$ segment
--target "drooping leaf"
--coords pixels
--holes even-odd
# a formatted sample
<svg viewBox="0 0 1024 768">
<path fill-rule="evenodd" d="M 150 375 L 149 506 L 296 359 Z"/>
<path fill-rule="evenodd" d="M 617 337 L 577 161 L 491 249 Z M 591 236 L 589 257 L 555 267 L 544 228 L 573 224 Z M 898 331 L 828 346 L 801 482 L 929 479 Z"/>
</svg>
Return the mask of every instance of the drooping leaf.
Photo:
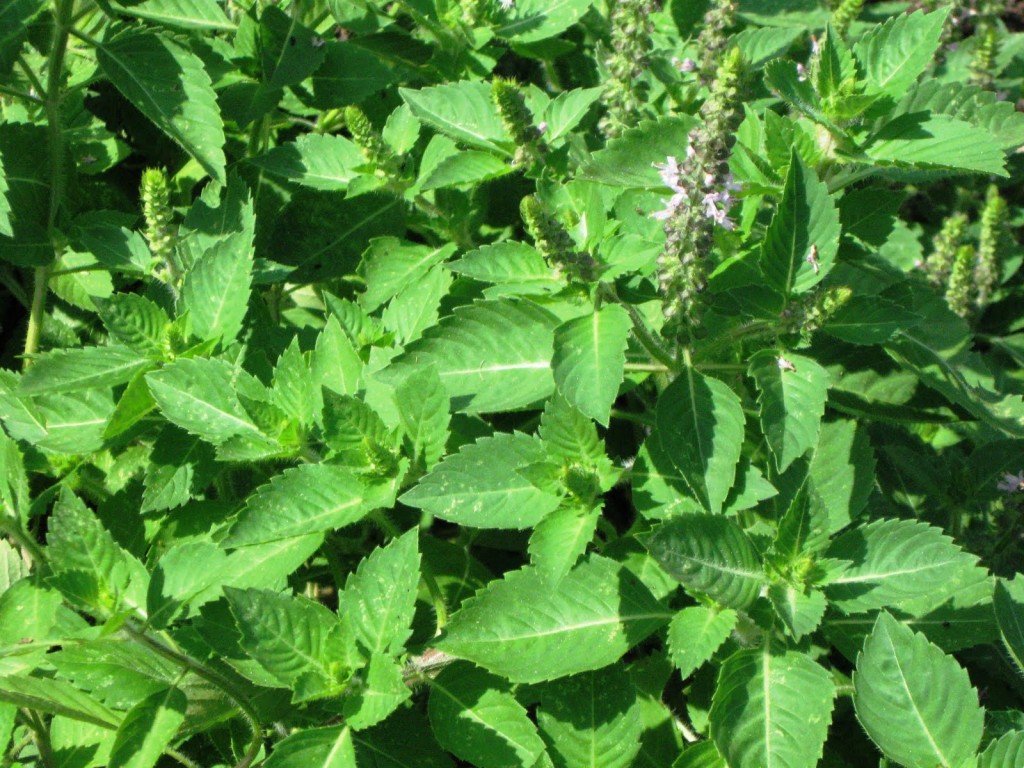
<svg viewBox="0 0 1024 768">
<path fill-rule="evenodd" d="M 731 389 L 720 380 L 703 375 L 688 367 L 659 397 L 655 415 L 656 427 L 651 437 L 660 447 L 658 458 L 668 466 L 657 466 L 663 473 L 681 475 L 697 500 L 710 512 L 719 513 L 733 483 L 744 437 L 744 414 L 739 399 Z"/>
<path fill-rule="evenodd" d="M 701 666 L 708 661 L 729 636 L 737 621 L 737 613 L 729 608 L 718 610 L 699 605 L 684 608 L 674 616 L 668 630 L 668 638 L 670 658 L 680 673 L 682 679 L 686 680 Z"/>
<path fill-rule="evenodd" d="M 307 728 L 292 734 L 275 745 L 269 757 L 263 764 L 267 768 L 302 768 L 315 765 L 319 768 L 357 768 L 351 727 L 338 725 L 319 728 Z"/>
<path fill-rule="evenodd" d="M 609 304 L 591 314 L 568 321 L 554 330 L 554 356 L 551 363 L 556 384 L 563 396 L 584 414 L 607 426 L 611 407 L 622 381 L 627 341 L 632 324 L 626 311 L 619 305 Z"/>
<path fill-rule="evenodd" d="M 98 62 L 111 83 L 137 108 L 161 130 L 181 146 L 217 181 L 225 182 L 224 134 L 215 95 L 209 77 L 200 59 L 188 50 L 165 36 L 137 29 L 131 29 L 107 39 L 96 50 Z"/>
<path fill-rule="evenodd" d="M 747 608 L 756 598 L 764 579 L 757 552 L 747 536 L 732 519 L 717 515 L 697 514 L 674 517 L 656 527 L 643 543 L 665 570 L 687 588 L 710 596 L 722 605 L 739 609 Z"/>
<path fill-rule="evenodd" d="M 346 467 L 327 464 L 303 464 L 278 474 L 268 483 L 258 488 L 248 500 L 236 523 L 222 544 L 230 548 L 249 546 L 340 528 L 358 521 L 370 511 L 372 502 L 371 495 L 363 482 Z"/>
<path fill-rule="evenodd" d="M 854 703 L 858 719 L 871 738 L 887 757 L 909 768 L 954 768 L 965 765 L 975 755 L 982 736 L 984 712 L 965 670 L 922 635 L 914 632 L 883 611 L 879 616 L 871 634 L 866 640 L 854 673 Z"/>
<path fill-rule="evenodd" d="M 111 751 L 108 765 L 112 768 L 152 768 L 172 741 L 184 721 L 188 702 L 184 693 L 176 686 L 150 695 L 129 710 L 118 729 Z"/>
<path fill-rule="evenodd" d="M 519 433 L 501 433 L 463 446 L 458 453 L 449 455 L 413 488 L 400 498 L 403 503 L 423 509 L 444 520 L 477 528 L 525 528 L 535 525 L 559 506 L 561 499 L 550 489 L 538 487 L 526 470 L 547 460 L 542 445 L 537 438 Z"/>
<path fill-rule="evenodd" d="M 535 569 L 525 568 L 490 583 L 453 615 L 438 649 L 469 660 L 514 682 L 538 682 L 600 668 L 617 661 L 626 651 L 668 621 L 673 613 L 661 607 L 645 586 L 622 565 L 593 554 L 568 573 L 554 588 Z"/>
<path fill-rule="evenodd" d="M 895 15 L 882 25 L 872 28 L 854 47 L 856 58 L 864 69 L 869 90 L 899 96 L 917 79 L 931 62 L 939 45 L 940 37 L 949 9 L 942 8 L 930 13 L 916 13 Z"/>
<path fill-rule="evenodd" d="M 938 169 L 993 174 L 1005 177 L 1009 175 L 1005 168 L 1004 152 L 995 138 L 987 132 L 966 122 L 938 114 L 916 113 L 901 116 L 887 123 L 872 139 L 866 150 L 867 154 L 880 165 L 907 168 Z"/>
<path fill-rule="evenodd" d="M 254 165 L 269 173 L 314 189 L 333 191 L 346 190 L 350 182 L 361 174 L 361 169 L 368 162 L 357 145 L 349 139 L 339 136 L 308 133 L 299 137 L 293 142 L 279 144 L 264 155 L 248 160 Z"/>
<path fill-rule="evenodd" d="M 813 169 L 806 166 L 795 149 L 792 153 L 782 199 L 767 231 L 761 248 L 760 265 L 768 285 L 786 297 L 807 292 L 827 276 L 834 264 L 840 237 L 839 213 L 823 182 L 818 179 Z"/>
<path fill-rule="evenodd" d="M 814 768 L 821 756 L 831 717 L 835 688 L 830 674 L 804 653 L 789 651 L 778 653 L 756 648 L 738 652 L 727 659 L 720 671 L 709 715 L 711 735 L 728 764 L 734 768 Z"/>
<path fill-rule="evenodd" d="M 749 363 L 749 374 L 754 380 L 760 394 L 758 398 L 762 430 L 774 457 L 778 471 L 782 473 L 797 459 L 818 443 L 820 424 L 824 411 L 830 379 L 828 372 L 811 358 L 787 353 L 785 357 L 779 356 L 769 349 L 751 356 Z"/>
<path fill-rule="evenodd" d="M 428 712 L 434 735 L 442 746 L 457 757 L 481 768 L 505 768 L 509 766 L 533 766 L 544 751 L 544 744 L 523 706 L 516 701 L 507 682 L 496 676 L 465 663 L 456 663 L 445 668 L 432 683 Z"/>
<path fill-rule="evenodd" d="M 416 117 L 425 124 L 468 146 L 508 155 L 506 147 L 511 141 L 498 115 L 497 109 L 491 97 L 491 88 L 484 82 L 462 81 L 416 90 L 400 88 L 399 93 Z"/>
</svg>

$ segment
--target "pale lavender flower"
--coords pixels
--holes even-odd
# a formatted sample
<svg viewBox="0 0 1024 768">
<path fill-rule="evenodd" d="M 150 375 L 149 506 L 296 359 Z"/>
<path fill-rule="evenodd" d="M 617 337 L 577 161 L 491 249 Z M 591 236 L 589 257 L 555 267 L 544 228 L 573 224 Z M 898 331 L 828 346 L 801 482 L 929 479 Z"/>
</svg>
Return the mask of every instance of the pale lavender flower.
<svg viewBox="0 0 1024 768">
<path fill-rule="evenodd" d="M 515 4 L 515 0 L 498 0 L 500 6 L 504 11 L 508 11 L 512 9 Z"/>
<path fill-rule="evenodd" d="M 669 199 L 663 199 L 664 208 L 651 214 L 650 217 L 656 220 L 663 221 L 667 220 L 673 216 L 681 205 L 686 201 L 686 193 L 680 190 Z"/>
<path fill-rule="evenodd" d="M 1024 491 L 1024 469 L 1015 475 L 1008 473 L 1004 474 L 1003 480 L 997 484 L 997 489 L 1006 493 L 1012 493 Z"/>
<path fill-rule="evenodd" d="M 798 76 L 797 78 L 799 82 L 803 82 L 807 80 L 807 70 L 805 66 L 801 63 L 797 63 L 796 67 Z"/>
<path fill-rule="evenodd" d="M 791 361 L 780 355 L 781 356 L 777 356 L 777 366 L 781 371 L 785 371 L 796 372 L 796 367 Z"/>
<path fill-rule="evenodd" d="M 674 156 L 668 156 L 665 163 L 661 164 L 655 163 L 654 168 L 658 170 L 660 176 L 665 186 L 676 192 L 682 192 L 681 181 L 681 174 L 682 170 L 677 160 Z"/>
</svg>

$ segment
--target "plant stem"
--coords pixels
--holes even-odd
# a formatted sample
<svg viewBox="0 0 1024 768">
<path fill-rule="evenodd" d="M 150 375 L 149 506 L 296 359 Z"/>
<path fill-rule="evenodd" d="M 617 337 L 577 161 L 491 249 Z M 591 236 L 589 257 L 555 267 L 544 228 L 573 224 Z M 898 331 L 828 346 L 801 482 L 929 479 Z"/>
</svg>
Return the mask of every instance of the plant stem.
<svg viewBox="0 0 1024 768">
<path fill-rule="evenodd" d="M 657 363 L 625 363 L 624 368 L 625 372 L 656 372 L 665 373 L 672 371 L 664 365 Z"/>
<path fill-rule="evenodd" d="M 639 342 L 653 359 L 663 364 L 669 372 L 678 370 L 678 365 L 672 354 L 663 346 L 648 328 L 646 321 L 635 307 L 619 298 L 613 287 L 605 283 L 600 283 L 599 288 L 605 297 L 621 305 L 627 312 L 632 322 L 635 335 Z"/>
<path fill-rule="evenodd" d="M 53 751 L 47 726 L 38 713 L 30 709 L 23 709 L 22 714 L 27 726 L 32 731 L 33 739 L 37 749 L 41 764 L 47 768 L 56 768 L 57 761 Z"/>
<path fill-rule="evenodd" d="M 11 96 L 17 98 L 24 99 L 39 105 L 44 105 L 44 100 L 29 93 L 6 85 L 0 85 L 0 94 Z"/>
</svg>

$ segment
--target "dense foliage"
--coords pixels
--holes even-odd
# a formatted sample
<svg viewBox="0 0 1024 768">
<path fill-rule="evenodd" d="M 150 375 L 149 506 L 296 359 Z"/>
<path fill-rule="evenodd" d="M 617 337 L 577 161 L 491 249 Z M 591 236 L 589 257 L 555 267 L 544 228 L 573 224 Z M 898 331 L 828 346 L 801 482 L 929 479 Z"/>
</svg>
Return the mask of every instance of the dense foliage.
<svg viewBox="0 0 1024 768">
<path fill-rule="evenodd" d="M 1024 480 L 1024 284 L 1016 236 L 1023 225 L 1024 39 L 1017 10 L 996 0 L 957 3 L 770 0 L 4 0 L 0 6 L 0 532 L 0 766 L 191 766 L 493 768 L 791 768 L 871 766 L 1017 768 L 1024 762 Z"/>
</svg>

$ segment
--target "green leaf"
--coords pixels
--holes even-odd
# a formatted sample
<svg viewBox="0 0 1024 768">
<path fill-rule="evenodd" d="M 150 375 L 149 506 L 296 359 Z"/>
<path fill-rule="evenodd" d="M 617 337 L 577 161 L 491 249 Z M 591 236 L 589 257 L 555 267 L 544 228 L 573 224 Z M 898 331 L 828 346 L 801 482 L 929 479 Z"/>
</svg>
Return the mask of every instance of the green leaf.
<svg viewBox="0 0 1024 768">
<path fill-rule="evenodd" d="M 173 740 L 184 721 L 188 702 L 184 693 L 175 686 L 148 696 L 130 709 L 118 729 L 111 751 L 108 765 L 112 768 L 152 768 Z"/>
<path fill-rule="evenodd" d="M 495 33 L 498 37 L 520 43 L 529 43 L 553 37 L 560 34 L 582 17 L 589 10 L 593 0 L 519 0 L 512 6 L 503 12 Z"/>
<path fill-rule="evenodd" d="M 863 68 L 866 76 L 868 92 L 881 92 L 896 96 L 902 95 L 917 79 L 932 61 L 938 48 L 942 31 L 949 9 L 942 8 L 930 13 L 916 13 L 895 15 L 882 25 L 876 26 L 860 39 L 854 48 L 857 60 Z"/>
<path fill-rule="evenodd" d="M 813 169 L 806 167 L 799 154 L 793 150 L 782 198 L 761 246 L 760 265 L 768 285 L 785 296 L 805 293 L 826 277 L 834 265 L 840 237 L 839 213 L 824 184 L 817 178 Z"/>
<path fill-rule="evenodd" d="M 463 446 L 456 454 L 450 454 L 413 488 L 401 497 L 402 503 L 422 509 L 444 520 L 477 528 L 530 528 L 559 506 L 561 499 L 554 492 L 537 486 L 528 473 L 529 467 L 543 463 L 546 457 L 542 444 L 537 438 L 519 433 L 500 433 Z"/>
<path fill-rule="evenodd" d="M 672 768 L 728 768 L 718 749 L 713 741 L 700 741 L 688 746 L 676 761 L 672 764 Z"/>
<path fill-rule="evenodd" d="M 643 723 L 635 686 L 625 668 L 620 663 L 596 671 L 586 672 L 543 685 L 540 689 L 540 702 L 536 715 L 541 734 L 547 743 L 555 765 L 565 768 L 627 768 L 633 765 L 641 746 Z"/>
<path fill-rule="evenodd" d="M 237 435 L 259 436 L 259 432 L 242 406 L 236 393 L 236 370 L 221 360 L 203 358 L 181 359 L 145 376 L 152 393 L 167 420 L 213 444 L 220 444 Z"/>
<path fill-rule="evenodd" d="M 368 730 L 354 734 L 358 766 L 377 768 L 453 768 L 453 762 L 438 745 L 432 734 L 426 719 L 416 708 L 401 708 L 382 723 Z"/>
<path fill-rule="evenodd" d="M 217 0 L 143 0 L 143 2 L 127 3 L 111 2 L 111 6 L 119 13 L 134 17 L 152 21 L 169 26 L 179 28 L 211 31 L 222 30 L 231 31 L 236 27 L 227 17 Z"/>
<path fill-rule="evenodd" d="M 420 188 L 424 191 L 468 184 L 478 184 L 504 176 L 515 171 L 514 167 L 504 158 L 496 156 L 490 152 L 475 150 L 469 150 L 442 159 L 421 181 Z"/>
<path fill-rule="evenodd" d="M 731 519 L 721 516 L 705 514 L 692 514 L 675 517 L 657 526 L 644 540 L 645 546 L 666 571 L 688 589 L 708 595 L 724 606 L 740 609 L 748 607 L 758 596 L 764 577 L 757 552 L 743 530 Z"/>
<path fill-rule="evenodd" d="M 295 336 L 276 362 L 273 373 L 271 391 L 271 403 L 287 416 L 292 419 L 304 428 L 308 428 L 319 419 L 322 408 L 322 400 L 319 389 L 315 384 L 305 357 L 299 346 L 298 336 Z"/>
<path fill-rule="evenodd" d="M 534 569 L 526 568 L 506 574 L 502 580 L 490 582 L 453 615 L 442 640 L 436 644 L 440 650 L 469 660 L 514 682 L 539 682 L 607 666 L 668 621 L 673 614 L 661 606 L 642 583 L 620 564 L 594 554 L 578 565 L 554 587 Z"/>
<path fill-rule="evenodd" d="M 810 80 L 801 76 L 795 62 L 787 59 L 777 59 L 767 63 L 764 68 L 765 83 L 770 89 L 791 106 L 812 120 L 827 127 L 838 135 L 843 135 L 843 130 L 828 118 Z"/>
<path fill-rule="evenodd" d="M 448 409 L 449 401 L 439 376 L 434 368 L 426 367 L 412 374 L 395 387 L 395 401 L 406 439 L 411 445 L 413 462 L 429 471 L 442 458 L 448 438 L 451 416 Z"/>
<path fill-rule="evenodd" d="M 299 84 L 317 70 L 326 57 L 325 47 L 316 33 L 301 23 L 299 15 L 285 12 L 275 6 L 265 6 L 262 11 L 260 19 L 258 47 L 264 82 L 272 88 L 282 88 Z"/>
<path fill-rule="evenodd" d="M 492 302 L 479 302 L 456 309 L 454 314 L 426 332 L 423 337 L 408 346 L 405 353 L 379 376 L 385 383 L 405 375 L 412 367 L 434 364 L 456 411 L 475 413 L 521 409 L 546 398 L 554 388 L 550 362 L 554 328 L 559 320 L 545 309 L 528 301 L 501 300 Z"/>
<path fill-rule="evenodd" d="M 348 639 L 338 618 L 323 606 L 306 598 L 264 590 L 242 590 L 226 586 L 224 590 L 241 634 L 241 646 L 283 685 L 293 689 L 292 701 L 296 703 L 318 697 L 339 694 L 348 672 L 344 664 L 349 657 Z"/>
<path fill-rule="evenodd" d="M 1024 763 L 1024 731 L 1016 730 L 1004 734 L 1000 737 L 991 741 L 979 757 L 977 768 L 1014 768 Z"/>
<path fill-rule="evenodd" d="M 673 663 L 679 671 L 682 679 L 686 680 L 699 668 L 708 661 L 729 636 L 736 624 L 738 614 L 730 609 L 715 609 L 698 605 L 684 608 L 674 616 L 668 630 L 669 655 Z"/>
<path fill-rule="evenodd" d="M 331 315 L 317 339 L 315 349 L 310 362 L 310 372 L 314 385 L 322 386 L 340 395 L 355 395 L 359 388 L 364 364 L 352 342 L 346 334 L 335 316 Z"/>
<path fill-rule="evenodd" d="M 0 701 L 5 701 L 21 707 L 67 717 L 111 729 L 116 728 L 120 719 L 118 715 L 69 683 L 57 679 L 20 676 L 0 676 Z"/>
<path fill-rule="evenodd" d="M 850 343 L 861 345 L 873 345 L 880 344 L 892 338 L 894 334 L 904 329 L 912 327 L 920 321 L 920 317 L 897 304 L 879 296 L 854 296 L 835 312 L 829 316 L 822 328 L 826 334 Z"/>
<path fill-rule="evenodd" d="M 956 546 L 940 529 L 918 521 L 889 519 L 877 521 L 852 529 L 835 540 L 826 552 L 826 557 L 849 561 L 849 566 L 826 586 L 826 593 L 831 604 L 848 614 L 890 606 L 900 606 L 920 598 L 928 598 L 936 605 L 959 587 L 987 576 L 986 571 L 979 566 L 977 558 Z"/>
<path fill-rule="evenodd" d="M 432 682 L 428 713 L 435 738 L 444 748 L 458 757 L 482 768 L 504 768 L 508 766 L 531 767 L 544 752 L 544 745 L 526 711 L 511 693 L 511 687 L 503 680 L 463 662 L 445 668 Z"/>
<path fill-rule="evenodd" d="M 760 394 L 758 400 L 762 430 L 774 457 L 778 472 L 782 473 L 797 459 L 818 443 L 820 424 L 824 413 L 830 379 L 829 373 L 811 358 L 787 353 L 786 357 L 778 356 L 771 350 L 763 350 L 750 358 L 748 373 L 754 380 Z"/>
<path fill-rule="evenodd" d="M 595 533 L 600 515 L 599 509 L 582 509 L 569 505 L 555 511 L 539 522 L 531 534 L 528 547 L 531 563 L 536 567 L 539 574 L 555 583 L 566 575 L 585 552 Z"/>
<path fill-rule="evenodd" d="M 313 75 L 313 105 L 323 110 L 344 104 L 358 104 L 392 84 L 397 78 L 378 51 L 361 48 L 357 38 L 350 41 L 328 41 L 324 47 L 325 55 L 323 62 Z M 404 154 L 410 147 L 393 147 L 398 154 Z"/>
<path fill-rule="evenodd" d="M 808 588 L 802 588 L 783 582 L 776 582 L 769 587 L 768 597 L 790 636 L 797 641 L 817 629 L 825 613 L 826 603 L 824 594 L 819 590 Z"/>
<path fill-rule="evenodd" d="M 440 264 L 431 268 L 421 280 L 414 284 L 407 285 L 391 300 L 381 316 L 381 321 L 385 330 L 395 333 L 401 344 L 408 344 L 420 338 L 425 330 L 437 324 L 443 299 L 448 296 L 453 282 L 452 278 Z"/>
<path fill-rule="evenodd" d="M 76 247 L 91 254 L 102 264 L 113 272 L 120 272 L 138 275 L 149 274 L 153 258 L 141 233 L 128 228 L 122 215 L 104 211 L 90 211 L 75 218 L 71 234 Z M 131 217 L 126 221 L 130 225 Z"/>
<path fill-rule="evenodd" d="M 6 79 L 15 63 L 29 32 L 30 24 L 46 7 L 45 0 L 9 0 L 0 7 L 0 78 Z"/>
<path fill-rule="evenodd" d="M 1011 102 L 997 100 L 996 92 L 983 89 L 977 85 L 963 82 L 943 82 L 939 80 L 926 80 L 910 90 L 897 106 L 896 114 L 907 114 L 923 112 L 946 115 L 969 123 L 990 132 L 1004 151 L 1014 150 L 1024 142 L 1024 114 L 1018 113 Z"/>
<path fill-rule="evenodd" d="M 290 142 L 280 144 L 264 155 L 249 159 L 250 163 L 269 173 L 314 189 L 345 191 L 350 182 L 361 174 L 361 169 L 366 167 L 367 161 L 359 147 L 349 139 L 339 136 L 307 133 Z"/>
<path fill-rule="evenodd" d="M 576 127 L 591 109 L 592 105 L 600 99 L 604 92 L 603 88 L 578 88 L 563 91 L 548 103 L 540 120 L 547 125 L 543 135 L 544 141 L 549 144 L 553 144 L 563 137 L 568 135 L 572 129 Z"/>
<path fill-rule="evenodd" d="M 563 284 L 536 249 L 526 244 L 514 241 L 504 241 L 471 251 L 456 261 L 447 263 L 445 267 L 453 272 L 484 282 L 505 286 L 510 293 L 526 294 L 552 292 L 561 289 Z"/>
<path fill-rule="evenodd" d="M 263 544 L 240 547 L 229 553 L 225 573 L 224 585 L 240 588 L 281 588 L 286 585 L 288 575 L 294 572 L 319 549 L 324 540 L 324 533 L 315 533 Z"/>
<path fill-rule="evenodd" d="M 582 170 L 581 177 L 614 186 L 660 189 L 664 187 L 654 163 L 664 163 L 668 157 L 685 157 L 686 149 L 689 144 L 689 133 L 697 124 L 696 119 L 687 115 L 661 116 L 657 121 L 642 122 L 638 127 L 626 130 L 621 137 L 611 140 L 606 148 L 595 152 L 590 161 Z"/>
<path fill-rule="evenodd" d="M 109 636 L 85 642 L 66 644 L 59 650 L 47 655 L 62 679 L 72 682 L 77 689 L 90 693 L 93 699 L 115 709 L 123 710 L 131 708 L 150 695 L 166 691 L 168 686 L 180 683 L 183 690 L 188 690 L 189 677 L 181 677 L 181 668 L 138 643 L 126 643 L 118 636 Z"/>
<path fill-rule="evenodd" d="M 359 299 L 360 305 L 368 312 L 372 312 L 401 292 L 405 287 L 417 284 L 433 266 L 443 262 L 455 252 L 456 246 L 450 243 L 437 248 L 407 242 L 395 237 L 379 237 L 370 241 L 370 246 L 363 255 L 360 271 L 366 282 L 366 289 Z"/>
<path fill-rule="evenodd" d="M 4 123 L 0 125 L 0 153 L 3 159 L 6 188 L 5 199 L 10 211 L 9 221 L 12 232 L 11 239 L 0 234 L 0 259 L 18 266 L 28 267 L 49 264 L 54 258 L 53 246 L 46 229 L 49 206 L 51 176 L 49 159 L 37 149 L 45 143 L 46 129 L 42 125 Z M 11 9 L 17 14 L 22 7 L 20 2 L 3 3 L 2 14 Z M 0 35 L 6 34 L 6 29 L 0 25 Z M 20 38 L 14 53 L 20 52 Z"/>
<path fill-rule="evenodd" d="M 731 768 L 812 768 L 818 764 L 829 727 L 835 690 L 831 675 L 808 656 L 797 651 L 771 652 L 767 648 L 741 651 L 727 658 L 720 671 L 709 715 L 711 736 Z"/>
<path fill-rule="evenodd" d="M 661 462 L 657 467 L 662 474 L 680 475 L 701 505 L 710 512 L 719 513 L 733 484 L 744 437 L 744 416 L 740 400 L 728 386 L 719 380 L 703 375 L 688 367 L 659 397 L 655 415 L 655 429 L 650 439 L 658 444 L 660 451 L 651 457 Z"/>
<path fill-rule="evenodd" d="M 20 389 L 26 394 L 35 395 L 46 393 L 72 392 L 85 389 L 113 386 L 127 382 L 139 371 L 152 363 L 133 350 L 120 346 L 88 347 L 52 351 L 38 358 L 22 377 Z"/>
<path fill-rule="evenodd" d="M 384 720 L 404 702 L 412 696 L 412 692 L 405 682 L 403 666 L 386 654 L 374 654 L 363 673 L 364 679 L 362 685 L 346 698 L 342 708 L 346 723 L 356 731 L 368 728 Z"/>
<path fill-rule="evenodd" d="M 352 623 L 357 640 L 368 656 L 380 653 L 399 655 L 410 635 L 419 581 L 420 556 L 417 545 L 417 529 L 414 528 L 384 547 L 374 550 L 346 580 L 345 589 L 339 597 L 338 613 Z"/>
<path fill-rule="evenodd" d="M 0 154 L 0 235 L 13 238 L 14 234 L 10 217 L 11 207 L 7 194 L 9 189 L 6 173 L 4 168 L 2 151 Z"/>
<path fill-rule="evenodd" d="M 612 406 L 623 378 L 626 348 L 632 324 L 626 310 L 615 304 L 609 304 L 591 314 L 568 321 L 554 330 L 554 356 L 551 363 L 557 387 L 567 400 L 587 416 L 607 426 Z"/>
<path fill-rule="evenodd" d="M 854 676 L 854 703 L 858 719 L 871 738 L 887 757 L 909 768 L 959 768 L 971 762 L 982 738 L 984 713 L 965 669 L 922 635 L 913 632 L 883 611 L 858 657 Z"/>
<path fill-rule="evenodd" d="M 938 114 L 914 113 L 899 117 L 889 122 L 873 136 L 865 149 L 867 155 L 879 165 L 886 165 L 898 168 L 914 168 L 976 172 L 1007 177 L 1004 152 L 995 138 L 985 130 L 962 121 Z"/>
<path fill-rule="evenodd" d="M 266 484 L 259 487 L 249 498 L 236 523 L 221 544 L 226 547 L 235 548 L 260 544 L 336 529 L 357 522 L 371 510 L 373 501 L 363 482 L 346 467 L 324 464 L 302 464 L 275 476 Z"/>
<path fill-rule="evenodd" d="M 1008 580 L 1002 579 L 997 580 L 994 592 L 993 606 L 1003 644 L 1020 671 L 1024 674 L 1024 578 Z"/>
<path fill-rule="evenodd" d="M 58 610 L 62 604 L 62 598 L 59 592 L 45 587 L 41 582 L 35 579 L 21 579 L 0 594 L 0 647 L 10 648 L 26 641 L 43 643 L 49 637 L 57 619 Z"/>
<path fill-rule="evenodd" d="M 201 540 L 191 541 L 184 540 L 176 543 L 161 555 L 151 578 L 147 598 L 147 611 L 150 624 L 159 629 L 167 626 L 186 608 L 193 612 L 206 602 L 219 596 L 228 557 L 223 549 L 210 542 Z"/>
<path fill-rule="evenodd" d="M 511 142 L 492 100 L 490 86 L 484 82 L 462 81 L 454 83 L 415 90 L 400 88 L 398 92 L 416 117 L 423 123 L 468 146 L 508 155 L 507 147 Z"/>
<path fill-rule="evenodd" d="M 187 49 L 165 37 L 151 32 L 135 29 L 121 33 L 107 40 L 96 49 L 97 59 L 104 73 L 125 98 L 188 153 L 217 181 L 225 182 L 224 134 L 215 95 L 208 75 L 201 60 Z"/>
<path fill-rule="evenodd" d="M 164 343 L 171 320 L 163 308 L 143 296 L 125 293 L 116 293 L 106 299 L 96 300 L 97 311 L 106 329 L 113 339 L 127 346 L 139 354 L 159 359 L 163 357 L 165 350 Z"/>
<path fill-rule="evenodd" d="M 308 768 L 315 765 L 319 768 L 357 768 L 352 729 L 348 725 L 304 729 L 290 735 L 276 744 L 270 756 L 263 764 L 264 768 Z"/>
<path fill-rule="evenodd" d="M 814 492 L 810 498 L 812 504 L 820 502 L 827 514 L 829 522 L 829 533 L 835 533 L 844 528 L 861 513 L 874 489 L 875 479 L 875 461 L 867 431 L 852 420 L 827 421 L 821 425 L 818 444 L 810 462 L 808 473 Z"/>
</svg>

